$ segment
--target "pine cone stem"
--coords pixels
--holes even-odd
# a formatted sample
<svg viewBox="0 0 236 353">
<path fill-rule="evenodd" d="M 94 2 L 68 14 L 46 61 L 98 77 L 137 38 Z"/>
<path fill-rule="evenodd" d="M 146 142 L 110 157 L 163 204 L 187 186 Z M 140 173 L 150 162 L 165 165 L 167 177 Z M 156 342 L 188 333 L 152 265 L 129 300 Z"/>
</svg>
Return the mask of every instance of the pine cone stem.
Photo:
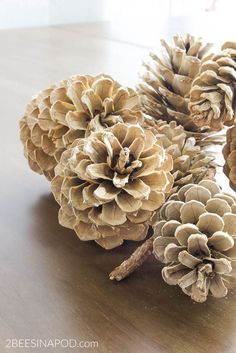
<svg viewBox="0 0 236 353">
<path fill-rule="evenodd" d="M 124 279 L 130 275 L 139 267 L 146 261 L 153 252 L 153 244 L 154 240 L 158 235 L 159 234 L 154 234 L 148 239 L 140 246 L 125 260 L 111 272 L 110 272 L 109 276 L 110 280 L 120 281 Z M 215 175 L 215 168 L 212 167 L 207 170 L 203 178 L 205 180 L 213 180 Z M 166 198 L 166 202 L 169 198 L 176 190 L 177 189 L 173 188 Z"/>
<path fill-rule="evenodd" d="M 111 280 L 113 280 L 120 281 L 127 277 L 131 274 L 147 260 L 152 253 L 153 249 L 153 242 L 155 238 L 154 234 L 153 236 L 152 236 L 148 239 L 132 253 L 130 257 L 124 261 L 109 274 L 110 281 Z"/>
</svg>

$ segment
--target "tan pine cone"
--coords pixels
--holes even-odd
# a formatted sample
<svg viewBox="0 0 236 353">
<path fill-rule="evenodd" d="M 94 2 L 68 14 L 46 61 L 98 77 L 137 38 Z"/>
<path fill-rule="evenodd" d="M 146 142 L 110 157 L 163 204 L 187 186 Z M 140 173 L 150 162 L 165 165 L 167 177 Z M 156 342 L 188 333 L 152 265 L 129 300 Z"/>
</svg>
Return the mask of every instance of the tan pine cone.
<svg viewBox="0 0 236 353">
<path fill-rule="evenodd" d="M 236 42 L 226 42 L 222 47 L 222 52 L 215 55 L 212 54 L 205 58 L 198 76 L 193 80 L 190 96 L 189 108 L 191 112 L 191 116 L 194 123 L 200 127 L 203 126 L 207 126 L 214 130 L 219 130 L 225 126 L 230 126 L 234 125 L 236 118 Z"/>
<path fill-rule="evenodd" d="M 173 170 L 171 171 L 174 177 L 174 185 L 179 186 L 191 183 L 197 183 L 204 179 L 209 171 L 210 170 L 212 171 L 211 176 L 213 178 L 215 174 L 216 170 L 213 160 L 214 158 L 206 153 L 198 146 L 195 137 L 189 137 L 189 133 L 181 125 L 177 125 L 176 121 L 171 121 L 168 123 L 162 120 L 157 120 L 151 119 L 145 116 L 143 127 L 151 130 L 162 143 L 162 145 L 166 152 L 172 156 L 173 160 Z"/>
<path fill-rule="evenodd" d="M 164 281 L 171 285 L 179 285 L 183 292 L 191 297 L 194 301 L 201 302 L 206 301 L 209 294 L 217 298 L 226 296 L 230 282 L 236 275 L 236 198 L 222 192 L 216 183 L 208 180 L 203 180 L 197 185 L 191 184 L 183 186 L 160 210 L 160 221 L 156 224 L 155 232 L 157 236 L 154 242 L 154 254 L 156 258 L 165 264 L 162 273 Z"/>
<path fill-rule="evenodd" d="M 151 59 L 150 63 L 145 63 L 146 72 L 142 76 L 143 81 L 139 86 L 139 91 L 141 96 L 141 100 L 144 112 L 158 119 L 162 119 L 168 121 L 175 120 L 185 127 L 186 130 L 195 131 L 199 130 L 190 117 L 190 112 L 188 107 L 190 90 L 192 82 L 198 73 L 204 56 L 212 45 L 210 44 L 204 44 L 201 38 L 196 38 L 188 34 L 184 39 L 180 35 L 173 36 L 174 46 L 169 45 L 164 39 L 161 43 L 165 50 L 162 56 L 154 53 L 150 53 Z"/>
<path fill-rule="evenodd" d="M 123 87 L 117 82 L 110 77 L 105 75 L 99 75 L 94 77 L 86 75 L 82 76 L 76 75 L 67 80 L 63 81 L 40 92 L 28 105 L 26 109 L 25 116 L 20 120 L 21 138 L 24 145 L 24 152 L 27 159 L 32 170 L 45 175 L 50 181 L 54 175 L 54 169 L 58 162 L 63 151 L 77 138 L 82 138 L 89 135 L 91 131 L 95 131 L 112 126 L 118 122 L 123 122 L 134 124 L 142 121 L 142 115 L 138 96 L 134 90 Z"/>
<path fill-rule="evenodd" d="M 172 168 L 172 159 L 164 150 L 151 132 L 143 129 L 138 125 L 119 123 L 106 130 L 92 133 L 89 137 L 75 141 L 70 148 L 63 153 L 59 164 L 55 169 L 56 176 L 52 181 L 52 191 L 57 201 L 61 207 L 59 213 L 59 222 L 64 226 L 75 230 L 80 240 L 95 240 L 98 244 L 107 249 L 111 249 L 122 244 L 124 239 L 139 241 L 146 237 L 148 225 L 144 223 L 149 220 L 153 214 L 165 201 L 165 193 L 169 192 L 172 186 L 173 178 L 170 172 Z"/>
<path fill-rule="evenodd" d="M 236 192 L 236 126 L 233 126 L 233 127 L 227 130 L 226 137 L 226 143 L 223 149 L 223 155 L 225 160 L 225 164 L 223 169 L 225 174 L 227 175 L 230 181 L 230 185 Z"/>
</svg>

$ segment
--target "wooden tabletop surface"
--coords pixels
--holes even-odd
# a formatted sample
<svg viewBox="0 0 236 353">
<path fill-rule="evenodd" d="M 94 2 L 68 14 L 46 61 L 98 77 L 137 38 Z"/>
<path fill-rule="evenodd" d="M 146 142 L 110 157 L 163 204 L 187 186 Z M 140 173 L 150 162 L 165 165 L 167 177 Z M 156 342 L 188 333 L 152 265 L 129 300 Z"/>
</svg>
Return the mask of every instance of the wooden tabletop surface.
<svg viewBox="0 0 236 353">
<path fill-rule="evenodd" d="M 6 348 L 7 339 L 76 339 L 84 341 L 98 341 L 98 347 L 85 349 L 79 348 L 70 351 L 108 353 L 236 353 L 236 291 L 231 292 L 223 301 L 210 299 L 204 304 L 195 304 L 177 288 L 166 285 L 161 278 L 159 265 L 151 259 L 137 272 L 121 283 L 114 283 L 108 280 L 108 273 L 136 248 L 136 244 L 127 242 L 124 246 L 111 251 L 105 251 L 94 243 L 81 242 L 72 231 L 59 226 L 57 219 L 58 206 L 51 195 L 49 184 L 44 178 L 30 171 L 23 156 L 23 150 L 19 140 L 18 121 L 23 113 L 26 104 L 32 95 L 49 84 L 76 73 L 88 74 L 108 73 L 125 85 L 135 85 L 142 58 L 147 54 L 148 48 L 155 45 L 162 34 L 170 36 L 176 31 L 175 21 L 168 31 L 165 26 L 154 35 L 153 31 L 146 39 L 132 28 L 134 35 L 119 27 L 113 28 L 105 23 L 97 24 L 0 31 L 0 100 L 1 104 L 0 195 L 0 352 L 67 352 L 71 349 L 61 348 L 54 349 L 46 348 Z"/>
</svg>

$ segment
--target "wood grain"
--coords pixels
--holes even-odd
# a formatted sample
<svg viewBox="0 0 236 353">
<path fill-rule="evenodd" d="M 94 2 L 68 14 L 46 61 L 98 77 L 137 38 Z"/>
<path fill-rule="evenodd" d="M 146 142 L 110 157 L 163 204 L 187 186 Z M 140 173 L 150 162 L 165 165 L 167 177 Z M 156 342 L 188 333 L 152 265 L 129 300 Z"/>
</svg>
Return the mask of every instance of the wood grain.
<svg viewBox="0 0 236 353">
<path fill-rule="evenodd" d="M 50 194 L 49 183 L 43 178 L 30 171 L 23 156 L 22 146 L 19 141 L 18 121 L 24 111 L 24 107 L 32 95 L 49 84 L 75 73 L 95 73 L 106 72 L 125 84 L 134 85 L 142 58 L 147 52 L 145 45 L 125 40 L 103 24 L 95 24 L 20 30 L 0 31 L 0 60 L 1 142 L 0 157 L 1 182 L 0 187 L 0 264 L 0 352 L 31 352 L 29 349 L 5 349 L 6 338 L 76 338 L 88 341 L 98 341 L 98 348 L 77 351 L 109 353 L 236 353 L 236 292 L 232 291 L 226 299 L 220 300 L 210 299 L 206 304 L 194 304 L 177 288 L 166 285 L 161 278 L 159 265 L 151 260 L 124 282 L 116 283 L 109 281 L 107 274 L 126 257 L 130 254 L 137 244 L 127 242 L 124 247 L 108 252 L 92 243 L 80 242 L 73 232 L 58 225 L 57 217 L 58 207 Z M 53 349 L 32 349 L 32 352 L 51 352 Z M 69 349 L 54 349 L 60 353 Z"/>
</svg>

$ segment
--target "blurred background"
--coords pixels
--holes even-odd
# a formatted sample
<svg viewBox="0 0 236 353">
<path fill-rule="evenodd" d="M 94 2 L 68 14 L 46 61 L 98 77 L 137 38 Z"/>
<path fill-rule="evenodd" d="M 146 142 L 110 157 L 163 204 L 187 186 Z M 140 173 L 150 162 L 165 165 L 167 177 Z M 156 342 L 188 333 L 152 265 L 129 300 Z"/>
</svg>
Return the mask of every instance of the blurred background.
<svg viewBox="0 0 236 353">
<path fill-rule="evenodd" d="M 18 60 L 25 76 L 23 81 L 27 80 L 27 72 L 31 68 L 24 60 L 28 60 L 32 66 L 37 62 L 38 75 L 42 69 L 40 81 L 46 84 L 77 72 L 94 74 L 104 72 L 112 75 L 124 84 L 133 85 L 137 82 L 137 74 L 140 70 L 142 60 L 147 56 L 149 49 L 154 48 L 159 48 L 161 38 L 171 39 L 174 34 L 179 33 L 184 35 L 188 32 L 197 36 L 202 36 L 205 41 L 213 42 L 217 50 L 225 40 L 235 40 L 236 35 L 235 26 L 236 0 L 230 0 L 73 0 L 0 0 L 0 43 L 2 52 L 6 57 L 8 68 L 10 59 Z M 5 60 L 2 56 L 0 71 L 5 75 Z M 41 88 L 40 84 L 31 79 L 35 89 Z M 47 60 L 53 60 L 53 64 L 48 71 Z M 31 78 L 37 73 L 31 72 Z"/>
<path fill-rule="evenodd" d="M 203 37 L 205 41 L 214 43 L 217 50 L 225 40 L 235 40 L 236 35 L 235 26 L 236 0 L 230 0 L 67 0 L 0 0 L 0 46 L 1 50 L 0 65 L 0 74 L 4 91 L 7 84 L 14 81 L 14 88 L 19 92 L 25 84 L 26 90 L 33 93 L 51 83 L 76 73 L 87 74 L 97 74 L 103 72 L 111 75 L 125 85 L 134 86 L 137 82 L 142 63 L 147 57 L 150 49 L 155 48 L 159 49 L 161 37 L 171 41 L 172 36 L 177 33 L 184 35 L 189 32 L 194 35 Z"/>
<path fill-rule="evenodd" d="M 44 26 L 53 26 L 63 24 L 101 22 L 109 22 L 115 35 L 120 39 L 124 39 L 147 47 L 155 45 L 157 41 L 158 34 L 166 36 L 178 31 L 187 30 L 205 36 L 207 40 L 214 40 L 217 44 L 225 37 L 235 37 L 235 28 L 234 24 L 236 9 L 236 4 L 235 0 L 130 0 L 0 0 L 0 29 L 18 28 Z"/>
</svg>

